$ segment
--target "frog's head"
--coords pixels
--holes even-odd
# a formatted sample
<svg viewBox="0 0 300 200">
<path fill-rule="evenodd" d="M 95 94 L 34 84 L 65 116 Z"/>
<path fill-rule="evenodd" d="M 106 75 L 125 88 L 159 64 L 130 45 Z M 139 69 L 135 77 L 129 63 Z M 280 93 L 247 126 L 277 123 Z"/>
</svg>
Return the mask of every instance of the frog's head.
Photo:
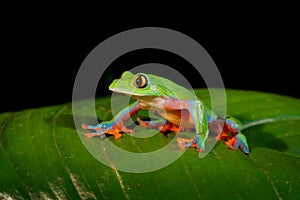
<svg viewBox="0 0 300 200">
<path fill-rule="evenodd" d="M 154 80 L 153 82 L 151 79 L 151 75 L 147 75 L 143 73 L 139 73 L 135 75 L 128 71 L 125 71 L 122 75 L 120 79 L 115 79 L 111 84 L 109 87 L 109 90 L 119 93 L 126 94 L 126 95 L 143 96 L 160 96 L 160 92 L 158 89 L 157 85 Z"/>
</svg>

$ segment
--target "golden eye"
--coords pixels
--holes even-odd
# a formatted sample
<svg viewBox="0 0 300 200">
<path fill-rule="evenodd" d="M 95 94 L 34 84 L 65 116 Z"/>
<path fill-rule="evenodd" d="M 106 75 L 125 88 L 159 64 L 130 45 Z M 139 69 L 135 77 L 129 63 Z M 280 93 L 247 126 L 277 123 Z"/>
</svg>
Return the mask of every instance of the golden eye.
<svg viewBox="0 0 300 200">
<path fill-rule="evenodd" d="M 134 78 L 134 86 L 137 88 L 143 88 L 147 86 L 148 82 L 148 81 L 145 75 L 139 74 Z"/>
</svg>

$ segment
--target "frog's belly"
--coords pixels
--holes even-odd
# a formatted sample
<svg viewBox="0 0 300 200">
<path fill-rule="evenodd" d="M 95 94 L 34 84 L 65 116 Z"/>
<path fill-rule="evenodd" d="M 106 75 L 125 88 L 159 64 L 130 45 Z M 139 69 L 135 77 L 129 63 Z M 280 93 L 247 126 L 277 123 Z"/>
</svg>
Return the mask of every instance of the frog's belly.
<svg viewBox="0 0 300 200">
<path fill-rule="evenodd" d="M 143 97 L 143 99 L 142 100 L 140 96 L 139 99 L 139 105 L 141 109 L 147 110 L 161 116 L 162 117 L 172 123 L 181 127 L 188 128 L 195 128 L 194 123 L 190 114 L 188 110 L 186 109 L 165 109 L 164 106 L 166 104 L 166 99 L 158 97 Z M 178 106 L 180 107 L 179 103 Z"/>
<path fill-rule="evenodd" d="M 172 123 L 181 127 L 188 128 L 193 128 L 195 127 L 191 115 L 190 115 L 188 110 L 184 110 L 184 109 L 182 110 L 172 110 L 168 111 L 162 110 L 164 111 L 159 112 L 159 110 L 154 111 L 154 112 L 167 120 Z"/>
</svg>

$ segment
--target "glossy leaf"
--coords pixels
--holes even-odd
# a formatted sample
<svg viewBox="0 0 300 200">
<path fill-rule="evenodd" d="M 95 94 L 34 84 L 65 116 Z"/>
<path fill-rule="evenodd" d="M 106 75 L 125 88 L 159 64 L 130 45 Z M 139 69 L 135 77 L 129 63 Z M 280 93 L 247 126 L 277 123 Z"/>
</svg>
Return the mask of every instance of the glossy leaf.
<svg viewBox="0 0 300 200">
<path fill-rule="evenodd" d="M 203 159 L 199 159 L 194 149 L 189 149 L 180 158 L 170 165 L 160 170 L 148 173 L 127 173 L 105 166 L 93 157 L 84 147 L 75 128 L 70 104 L 0 114 L 0 199 L 41 199 L 143 199 L 176 199 L 180 198 L 189 199 L 296 199 L 300 197 L 300 100 L 272 94 L 248 91 L 227 90 L 227 96 L 228 100 L 227 113 L 236 117 L 244 123 L 245 127 L 243 131 L 247 138 L 252 153 L 248 156 L 239 151 L 232 151 L 225 146 L 223 141 L 218 142 L 212 151 Z M 167 139 L 160 133 L 148 139 L 138 138 L 133 138 L 125 134 L 122 139 L 115 141 L 112 136 L 108 138 L 117 145 L 127 150 L 137 152 L 145 152 L 152 151 L 163 146 L 173 138 L 175 134 L 171 133 Z M 107 120 L 111 118 L 109 98 L 97 99 L 96 108 L 100 120 Z M 197 94 L 204 102 L 209 103 L 209 96 L 206 90 L 197 90 Z"/>
</svg>

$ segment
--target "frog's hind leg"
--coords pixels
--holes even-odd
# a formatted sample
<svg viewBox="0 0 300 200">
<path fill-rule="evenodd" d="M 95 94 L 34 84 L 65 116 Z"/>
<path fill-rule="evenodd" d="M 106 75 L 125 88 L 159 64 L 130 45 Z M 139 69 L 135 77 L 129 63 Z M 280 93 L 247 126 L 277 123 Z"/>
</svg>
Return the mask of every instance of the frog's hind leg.
<svg viewBox="0 0 300 200">
<path fill-rule="evenodd" d="M 250 153 L 246 137 L 242 134 L 241 129 L 242 129 L 242 125 L 240 121 L 230 116 L 225 117 L 225 121 L 222 132 L 217 136 L 218 141 L 219 140 L 228 140 L 224 143 L 232 149 L 235 150 L 241 147 L 242 151 L 246 154 L 248 154 Z"/>
<path fill-rule="evenodd" d="M 246 154 L 249 154 L 250 153 L 249 148 L 248 146 L 246 137 L 239 131 L 239 133 L 232 137 L 232 139 L 224 143 L 227 145 L 231 148 L 231 149 L 236 150 L 240 147 L 242 151 Z"/>
<path fill-rule="evenodd" d="M 209 131 L 208 128 L 208 121 L 205 109 L 203 104 L 199 101 L 196 100 L 186 101 L 186 109 L 188 109 L 194 123 L 195 129 L 195 134 L 193 138 L 192 139 L 178 138 L 180 137 L 177 138 L 178 146 L 183 149 L 184 148 L 196 148 L 198 152 L 204 152 L 205 148 L 205 142 L 208 136 Z"/>
</svg>

